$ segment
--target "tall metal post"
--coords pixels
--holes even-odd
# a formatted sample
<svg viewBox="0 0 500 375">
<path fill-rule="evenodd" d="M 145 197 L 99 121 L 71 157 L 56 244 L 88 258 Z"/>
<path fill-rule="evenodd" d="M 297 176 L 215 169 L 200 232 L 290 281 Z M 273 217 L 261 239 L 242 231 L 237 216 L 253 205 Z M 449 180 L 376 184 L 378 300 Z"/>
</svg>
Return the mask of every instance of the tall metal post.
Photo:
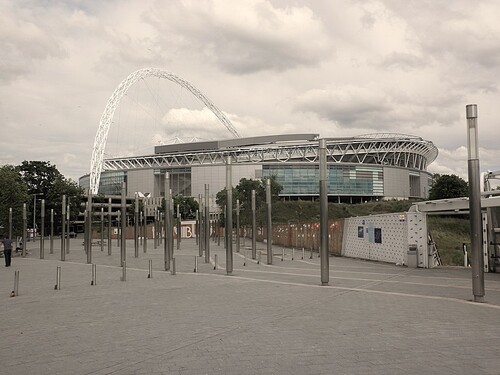
<svg viewBox="0 0 500 375">
<path fill-rule="evenodd" d="M 198 242 L 199 248 L 199 257 L 202 257 L 203 255 L 204 248 L 205 244 L 204 235 L 204 206 L 202 196 L 202 194 L 199 194 L 199 228 L 198 226 L 199 232 L 199 244 Z"/>
<path fill-rule="evenodd" d="M 256 260 L 256 191 L 252 189 L 251 194 L 251 200 L 252 220 L 252 259 Z"/>
<path fill-rule="evenodd" d="M 71 213 L 70 208 L 70 197 L 67 197 L 67 201 L 66 218 L 66 234 L 67 232 L 66 241 L 66 254 L 69 254 L 70 250 L 70 234 L 69 236 L 70 230 L 70 217 Z M 91 229 L 91 225 L 90 223 L 90 227 Z"/>
<path fill-rule="evenodd" d="M 165 219 L 164 223 L 165 239 L 163 244 L 164 246 L 164 267 L 165 271 L 170 270 L 171 256 L 172 249 L 170 249 L 171 241 L 171 236 L 173 235 L 171 219 L 171 210 L 170 206 L 171 204 L 171 195 L 169 175 L 166 171 L 165 176 L 165 185 L 164 204 Z"/>
<path fill-rule="evenodd" d="M 120 247 L 121 237 L 121 207 L 120 210 L 117 211 L 117 246 Z"/>
<path fill-rule="evenodd" d="M 65 261 L 65 253 L 66 255 L 65 246 L 66 243 L 65 238 L 65 232 L 66 224 L 65 226 L 66 214 L 66 195 L 62 195 L 62 201 L 61 228 L 62 231 L 61 236 L 61 261 Z"/>
<path fill-rule="evenodd" d="M 143 252 L 146 253 L 147 251 L 147 235 L 148 237 L 147 230 L 147 220 L 146 207 L 146 203 L 144 203 L 144 211 L 143 234 Z"/>
<path fill-rule="evenodd" d="M 12 240 L 12 208 L 9 208 L 9 238 L 10 239 Z"/>
<path fill-rule="evenodd" d="M 33 242 L 37 241 L 36 240 L 36 204 L 36 196 L 39 194 L 34 194 L 33 197 L 33 232 Z"/>
<path fill-rule="evenodd" d="M 181 221 L 180 206 L 178 203 L 176 209 L 177 223 L 177 228 L 176 245 L 178 250 L 180 249 L 181 235 Z"/>
<path fill-rule="evenodd" d="M 121 256 L 120 261 L 120 265 L 123 265 L 126 260 L 126 183 L 122 181 L 121 194 L 121 223 L 120 246 L 120 252 Z"/>
<path fill-rule="evenodd" d="M 319 139 L 319 179 L 320 187 L 319 185 L 320 195 L 320 248 L 321 280 L 322 285 L 328 285 L 329 281 L 329 268 L 328 235 L 328 195 L 327 172 L 326 141 L 325 139 Z"/>
<path fill-rule="evenodd" d="M 41 229 L 40 248 L 40 259 L 44 259 L 44 246 L 45 226 L 45 199 L 42 199 L 41 202 Z"/>
<path fill-rule="evenodd" d="M 50 214 L 50 251 L 49 249 L 50 254 L 53 254 L 54 250 L 54 209 L 51 209 Z"/>
<path fill-rule="evenodd" d="M 204 227 L 205 255 L 205 263 L 209 263 L 210 261 L 210 224 L 209 201 L 209 185 L 205 183 L 205 208 Z"/>
<path fill-rule="evenodd" d="M 87 240 L 86 245 L 87 243 L 87 264 L 92 264 L 92 214 L 93 210 L 92 205 L 92 195 L 90 191 L 89 191 L 88 195 L 87 210 L 87 218 L 88 224 L 87 228 L 88 228 Z"/>
<path fill-rule="evenodd" d="M 267 264 L 270 265 L 273 263 L 272 239 L 273 235 L 272 230 L 272 222 L 271 199 L 271 181 L 269 177 L 266 181 L 266 194 L 267 216 Z"/>
<path fill-rule="evenodd" d="M 199 211 L 197 208 L 196 212 L 195 225 L 195 233 L 196 245 L 199 245 Z"/>
<path fill-rule="evenodd" d="M 239 253 L 240 251 L 240 202 L 238 198 L 236 201 L 236 252 Z"/>
<path fill-rule="evenodd" d="M 101 244 L 101 252 L 103 252 L 104 248 L 104 207 L 101 207 L 101 217 L 100 215 L 101 228 L 100 232 L 101 234 L 100 238 Z"/>
<path fill-rule="evenodd" d="M 158 225 L 159 215 L 157 207 L 155 207 L 154 212 L 153 232 L 153 245 L 154 249 L 157 249 L 158 243 L 158 228 L 157 230 Z"/>
<path fill-rule="evenodd" d="M 108 251 L 108 255 L 111 255 L 112 253 L 112 206 L 112 199 L 110 198 L 108 198 L 108 239 L 107 243 Z"/>
<path fill-rule="evenodd" d="M 23 210 L 22 217 L 23 221 L 22 244 L 22 257 L 25 257 L 26 255 L 27 241 L 27 235 L 26 237 L 27 231 L 27 220 L 26 203 L 24 203 L 23 206 Z"/>
<path fill-rule="evenodd" d="M 134 216 L 134 254 L 135 258 L 138 258 L 139 254 L 139 236 L 138 232 L 139 220 L 139 206 L 138 195 L 139 194 L 135 193 Z"/>
<path fill-rule="evenodd" d="M 233 271 L 233 259 L 232 236 L 233 223 L 232 206 L 233 208 L 232 199 L 232 163 L 231 156 L 228 156 L 226 162 L 226 191 L 227 195 L 226 202 L 225 234 L 226 242 L 226 271 L 227 275 L 231 275 Z"/>
<path fill-rule="evenodd" d="M 468 155 L 469 202 L 471 236 L 471 259 L 472 279 L 473 293 L 475 302 L 484 302 L 485 289 L 484 284 L 484 263 L 482 247 L 483 238 L 482 233 L 481 199 L 480 184 L 480 169 L 478 149 L 477 109 L 477 105 L 466 105 Z"/>
</svg>

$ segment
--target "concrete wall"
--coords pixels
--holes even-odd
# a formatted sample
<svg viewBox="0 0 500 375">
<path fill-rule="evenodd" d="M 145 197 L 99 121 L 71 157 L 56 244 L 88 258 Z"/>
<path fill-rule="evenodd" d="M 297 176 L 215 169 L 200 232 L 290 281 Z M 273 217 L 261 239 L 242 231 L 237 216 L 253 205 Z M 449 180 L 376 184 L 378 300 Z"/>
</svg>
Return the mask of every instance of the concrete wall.
<svg viewBox="0 0 500 375">
<path fill-rule="evenodd" d="M 384 197 L 387 199 L 408 199 L 410 191 L 409 174 L 407 169 L 398 168 L 384 167 L 383 171 L 384 177 Z"/>
</svg>

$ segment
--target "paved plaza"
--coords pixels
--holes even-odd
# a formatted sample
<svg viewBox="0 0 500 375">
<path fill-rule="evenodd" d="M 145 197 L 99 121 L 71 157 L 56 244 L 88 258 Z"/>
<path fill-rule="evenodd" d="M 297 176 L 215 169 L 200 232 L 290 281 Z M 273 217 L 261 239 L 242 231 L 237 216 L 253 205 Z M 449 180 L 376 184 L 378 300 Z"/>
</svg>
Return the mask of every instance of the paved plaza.
<svg viewBox="0 0 500 375">
<path fill-rule="evenodd" d="M 234 273 L 227 277 L 225 270 L 225 249 L 211 241 L 211 263 L 199 257 L 197 273 L 193 272 L 198 248 L 194 239 L 183 240 L 179 250 L 175 249 L 176 275 L 163 271 L 163 245 L 154 250 L 151 239 L 146 253 L 140 248 L 139 257 L 135 259 L 133 241 L 127 242 L 127 266 L 126 281 L 121 281 L 120 250 L 114 239 L 111 257 L 98 245 L 93 246 L 92 260 L 97 266 L 96 285 L 91 285 L 93 267 L 87 263 L 81 240 L 73 238 L 65 262 L 60 261 L 60 240 L 55 241 L 53 255 L 49 250 L 49 242 L 45 240 L 45 260 L 39 259 L 39 242 L 29 243 L 27 257 L 14 257 L 10 268 L 0 268 L 0 374 L 371 374 L 500 374 L 500 274 L 486 274 L 486 304 L 472 303 L 471 271 L 462 268 L 413 269 L 388 264 L 336 257 L 330 258 L 330 286 L 320 286 L 320 259 L 298 250 L 287 249 L 282 261 L 282 247 L 274 247 L 273 265 L 266 265 L 265 244 L 259 243 L 258 250 L 263 250 L 262 265 L 244 256 L 250 253 L 248 240 L 240 253 L 234 253 Z M 15 270 L 19 271 L 19 296 L 11 297 Z M 61 289 L 55 290 L 57 267 L 61 267 Z M 148 278 L 149 260 L 153 263 L 152 277 Z M 214 257 L 218 254 L 218 267 L 214 271 Z"/>
</svg>

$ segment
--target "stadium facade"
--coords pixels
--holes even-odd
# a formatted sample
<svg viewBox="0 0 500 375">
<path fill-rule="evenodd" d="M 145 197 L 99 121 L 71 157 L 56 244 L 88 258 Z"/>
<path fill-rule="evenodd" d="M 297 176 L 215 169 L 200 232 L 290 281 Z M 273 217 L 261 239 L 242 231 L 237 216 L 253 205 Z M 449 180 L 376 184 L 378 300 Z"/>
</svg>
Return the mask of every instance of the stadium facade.
<svg viewBox="0 0 500 375">
<path fill-rule="evenodd" d="M 184 143 L 156 146 L 153 155 L 105 159 L 99 185 L 99 193 L 112 195 L 120 194 L 122 182 L 127 182 L 127 196 L 132 197 L 138 192 L 151 197 L 159 197 L 164 195 L 164 173 L 168 171 L 171 183 L 172 194 L 197 197 L 204 192 L 205 184 L 209 185 L 210 195 L 214 195 L 225 187 L 226 160 L 231 156 L 233 186 L 237 185 L 241 178 L 256 179 L 273 175 L 283 187 L 281 195 L 284 199 L 313 199 L 319 196 L 319 134 L 287 134 L 198 142 Z M 432 142 L 416 136 L 397 134 L 370 134 L 355 137 L 327 138 L 328 192 L 330 201 L 352 203 L 378 199 L 393 199 L 428 198 L 431 176 L 426 167 L 437 158 L 438 150 Z M 85 189 L 89 188 L 90 181 L 89 174 L 81 177 L 79 183 Z"/>
</svg>

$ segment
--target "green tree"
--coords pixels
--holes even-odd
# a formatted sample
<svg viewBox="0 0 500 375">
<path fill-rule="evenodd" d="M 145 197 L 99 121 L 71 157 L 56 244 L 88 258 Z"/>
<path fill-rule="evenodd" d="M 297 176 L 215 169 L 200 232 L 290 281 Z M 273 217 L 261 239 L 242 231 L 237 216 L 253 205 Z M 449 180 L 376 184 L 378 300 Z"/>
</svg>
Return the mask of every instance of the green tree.
<svg viewBox="0 0 500 375">
<path fill-rule="evenodd" d="M 13 166 L 5 165 L 0 168 L 0 226 L 4 235 L 8 235 L 9 227 L 9 209 L 12 208 L 12 220 L 13 236 L 18 236 L 22 235 L 22 219 L 23 203 L 27 202 L 29 198 L 27 185 L 20 175 Z"/>
<path fill-rule="evenodd" d="M 257 222 L 262 223 L 265 215 L 266 189 L 266 181 L 268 177 L 257 180 L 242 178 L 237 186 L 233 188 L 233 210 L 236 206 L 236 199 L 240 199 L 240 219 L 241 225 L 245 225 L 251 223 L 251 194 L 252 190 L 255 190 L 256 202 L 256 210 Z M 275 202 L 279 199 L 279 195 L 283 188 L 276 180 L 274 176 L 270 177 L 271 183 L 271 201 Z M 216 196 L 216 203 L 222 210 L 227 203 L 227 195 L 225 187 L 224 189 L 218 192 Z M 222 213 L 222 222 L 224 219 L 224 213 Z"/>
<path fill-rule="evenodd" d="M 199 208 L 198 202 L 192 197 L 188 197 L 180 195 L 176 195 L 173 199 L 174 208 L 174 217 L 177 213 L 177 205 L 179 205 L 179 209 L 182 219 L 191 219 L 195 218 L 196 212 Z"/>
<path fill-rule="evenodd" d="M 34 199 L 45 199 L 46 218 L 50 209 L 54 209 L 55 215 L 59 218 L 62 212 L 62 195 L 66 195 L 70 202 L 70 219 L 75 218 L 81 210 L 81 206 L 83 195 L 83 189 L 79 187 L 77 183 L 69 179 L 67 179 L 60 173 L 56 167 L 49 162 L 43 161 L 23 161 L 20 165 L 15 168 L 26 184 L 28 188 L 28 195 L 32 196 L 27 200 L 29 210 L 31 214 L 31 223 L 33 217 Z M 40 223 L 40 207 L 37 203 L 36 222 Z M 46 226 L 50 225 L 49 220 L 46 220 Z"/>
<path fill-rule="evenodd" d="M 433 184 L 430 190 L 429 195 L 429 199 L 433 200 L 438 199 L 442 199 L 464 197 L 468 196 L 468 183 L 461 178 L 455 175 L 444 175 L 435 174 L 433 177 Z"/>
</svg>

